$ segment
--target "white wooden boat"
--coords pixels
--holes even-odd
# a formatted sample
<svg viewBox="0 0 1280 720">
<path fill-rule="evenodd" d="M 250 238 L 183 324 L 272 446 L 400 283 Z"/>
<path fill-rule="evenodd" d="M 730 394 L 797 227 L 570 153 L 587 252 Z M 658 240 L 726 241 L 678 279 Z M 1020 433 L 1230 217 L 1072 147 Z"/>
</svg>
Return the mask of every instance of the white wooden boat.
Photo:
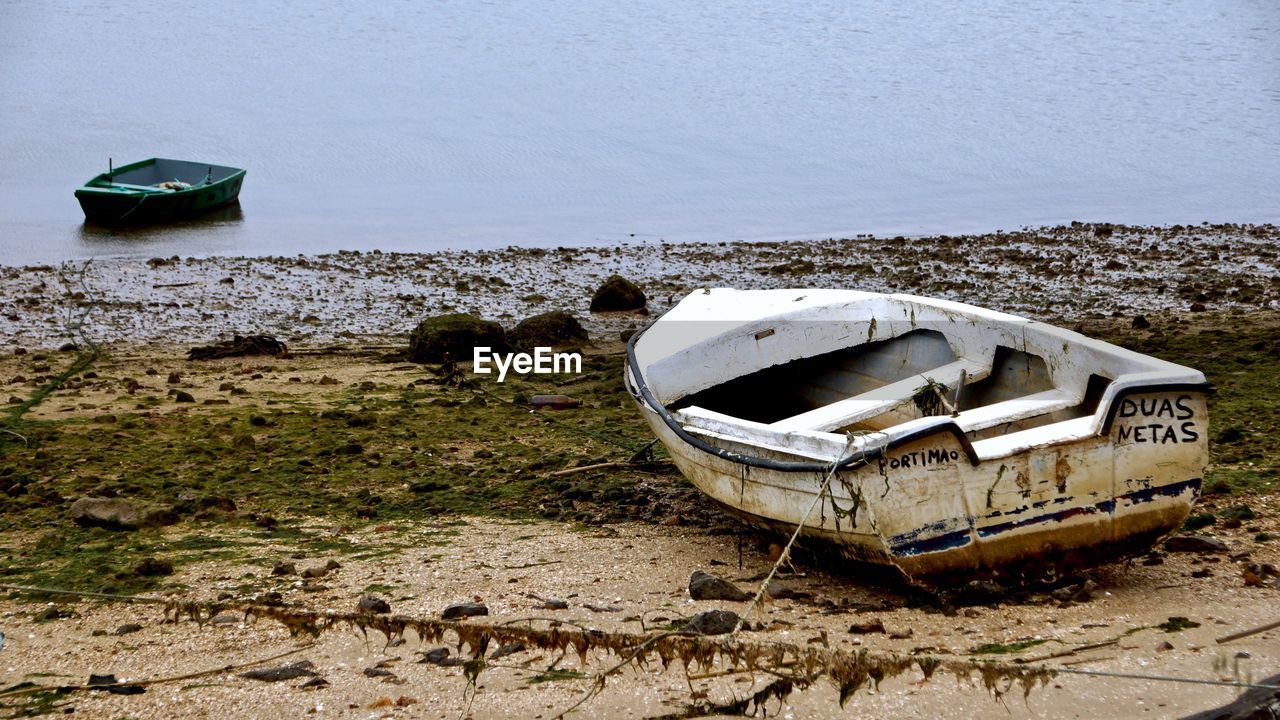
<svg viewBox="0 0 1280 720">
<path fill-rule="evenodd" d="M 1130 351 L 1039 322 L 950 301 L 842 290 L 752 290 L 697 290 L 628 342 L 627 384 L 643 414 L 684 475 L 720 506 L 756 525 L 790 533 L 814 507 L 801 532 L 806 545 L 835 550 L 847 558 L 896 566 L 912 580 L 928 584 L 982 577 L 1037 574 L 1140 553 L 1182 524 L 1199 492 L 1207 455 L 1207 384 L 1201 372 Z M 833 465 L 838 466 L 821 501 L 813 506 Z"/>
</svg>

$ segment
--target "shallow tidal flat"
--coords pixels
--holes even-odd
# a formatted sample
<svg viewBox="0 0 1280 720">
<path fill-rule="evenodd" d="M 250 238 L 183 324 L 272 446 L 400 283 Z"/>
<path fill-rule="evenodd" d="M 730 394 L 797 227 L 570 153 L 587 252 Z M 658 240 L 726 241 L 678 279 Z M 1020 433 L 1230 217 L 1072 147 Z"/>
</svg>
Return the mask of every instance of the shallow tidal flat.
<svg viewBox="0 0 1280 720">
<path fill-rule="evenodd" d="M 129 345 L 202 342 L 230 334 L 263 332 L 288 342 L 374 341 L 402 337 L 425 315 L 462 310 L 508 324 L 537 313 L 560 309 L 584 316 L 589 330 L 604 331 L 636 320 L 585 318 L 592 293 L 609 274 L 619 273 L 637 282 L 650 295 L 649 311 L 660 313 L 690 291 L 704 287 L 769 288 L 834 287 L 941 297 L 1067 325 L 1089 318 L 1157 313 L 1176 317 L 1198 308 L 1233 313 L 1280 307 L 1280 227 L 1241 225 L 1144 227 L 1083 224 L 981 235 L 750 243 L 633 244 L 603 247 L 423 253 L 346 252 L 312 257 L 97 259 L 87 267 L 84 284 L 62 282 L 58 268 L 50 266 L 0 267 L 0 296 L 8 299 L 0 318 L 0 336 L 15 346 L 52 348 L 65 341 L 65 316 L 92 303 L 88 329 L 96 341 Z"/>
<path fill-rule="evenodd" d="M 425 255 L 341 254 L 311 258 L 94 261 L 81 283 L 53 267 L 0 270 L 8 345 L 0 356 L 0 393 L 15 409 L 77 358 L 60 350 L 66 318 L 89 310 L 86 332 L 108 351 L 18 418 L 7 412 L 0 447 L 0 583 L 349 612 L 368 594 L 388 602 L 393 613 L 435 618 L 456 601 L 482 604 L 490 614 L 469 624 L 538 617 L 610 631 L 665 628 L 703 610 L 745 610 L 743 602 L 690 598 L 689 573 L 706 569 L 751 592 L 770 565 L 771 538 L 747 532 L 708 506 L 659 453 L 651 462 L 561 474 L 573 468 L 625 461 L 652 439 L 622 387 L 619 332 L 644 316 L 587 314 L 591 293 L 606 275 L 619 271 L 647 289 L 653 314 L 696 287 L 851 287 L 941 296 L 1049 320 L 1128 347 L 1202 369 L 1214 384 L 1206 492 L 1185 529 L 1205 540 L 1094 570 L 1059 587 L 930 599 L 885 578 L 803 557 L 783 579 L 798 595 L 770 601 L 753 616 L 747 639 L 985 660 L 1025 659 L 1065 668 L 1231 679 L 1230 662 L 1259 681 L 1280 666 L 1280 630 L 1217 646 L 1214 638 L 1272 621 L 1280 589 L 1265 567 L 1280 565 L 1280 318 L 1275 227 L 1134 228 L 1085 226 L 963 238 L 883 239 L 740 245 L 686 245 Z M 409 635 L 401 645 L 347 631 L 295 638 L 280 623 L 224 612 L 216 622 L 165 624 L 159 607 L 13 592 L 0 602 L 0 683 L 83 683 L 91 672 L 138 680 L 220 668 L 304 648 L 264 668 L 306 659 L 313 674 L 275 683 L 240 676 L 242 669 L 148 687 L 143 694 L 75 693 L 60 700 L 94 716 L 241 716 L 552 717 L 590 689 L 590 675 L 618 662 L 603 652 L 580 659 L 530 647 L 493 660 L 470 690 L 464 667 L 417 662 L 439 645 Z M 848 716 L 1111 716 L 1121 707 L 1154 717 L 1181 715 L 1231 701 L 1234 689 L 1061 675 L 1022 701 L 1019 687 L 1000 705 L 977 683 L 958 687 L 949 675 L 923 684 L 914 671 L 850 698 Z M 398 354 L 418 319 L 454 309 L 469 310 L 506 324 L 544 310 L 567 309 L 582 317 L 594 339 L 580 377 L 530 376 L 457 388 L 432 367 L 405 362 Z M 770 679 L 654 665 L 613 676 L 602 694 L 579 709 L 581 717 L 661 716 L 759 691 Z M 188 361 L 185 349 L 235 332 L 267 332 L 289 342 L 292 356 Z M 136 510 L 137 528 L 108 528 L 73 521 L 76 498 L 115 497 Z M 837 690 L 821 683 L 769 707 L 800 716 L 829 716 L 837 706 Z M 520 401 L 536 393 L 568 394 L 584 404 L 562 412 L 534 411 Z"/>
</svg>

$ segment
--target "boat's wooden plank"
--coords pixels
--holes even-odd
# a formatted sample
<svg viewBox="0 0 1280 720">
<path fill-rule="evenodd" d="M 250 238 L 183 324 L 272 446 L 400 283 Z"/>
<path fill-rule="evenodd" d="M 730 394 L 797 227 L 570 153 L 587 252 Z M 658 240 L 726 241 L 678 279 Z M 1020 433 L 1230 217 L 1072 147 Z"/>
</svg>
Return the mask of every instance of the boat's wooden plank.
<svg viewBox="0 0 1280 720">
<path fill-rule="evenodd" d="M 846 444 L 846 438 L 835 434 L 807 431 L 779 431 L 765 424 L 738 418 L 692 405 L 676 412 L 675 416 L 684 425 L 686 430 L 707 436 L 713 436 L 787 453 L 823 460 L 830 460 L 844 452 Z"/>
<path fill-rule="evenodd" d="M 1096 419 L 1093 414 L 1052 424 L 973 442 L 974 451 L 982 461 L 1008 456 L 1033 447 L 1052 445 L 1080 440 L 1094 435 Z"/>
<path fill-rule="evenodd" d="M 990 363 L 963 358 L 942 366 L 846 399 L 772 423 L 769 427 L 778 431 L 831 431 L 870 418 L 909 402 L 922 386 L 931 381 L 953 388 L 960 380 L 962 374 L 970 381 L 980 379 L 990 373 Z"/>
<path fill-rule="evenodd" d="M 953 418 L 966 433 L 1069 408 L 1079 403 L 1083 398 L 1059 387 L 1049 390 L 981 407 L 963 411 Z"/>
</svg>

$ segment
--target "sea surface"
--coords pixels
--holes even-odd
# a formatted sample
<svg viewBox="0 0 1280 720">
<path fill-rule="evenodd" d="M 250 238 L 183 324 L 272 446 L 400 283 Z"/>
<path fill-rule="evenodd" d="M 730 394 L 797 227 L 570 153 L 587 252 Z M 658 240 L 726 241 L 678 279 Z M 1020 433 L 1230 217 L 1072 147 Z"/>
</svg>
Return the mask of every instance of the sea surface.
<svg viewBox="0 0 1280 720">
<path fill-rule="evenodd" d="M 107 255 L 286 255 L 347 249 L 422 250 L 665 241 L 758 239 L 983 231 L 1081 220 L 1148 224 L 1280 221 L 1280 5 L 1271 0 L 1044 0 L 884 3 L 855 0 L 724 0 L 717 2 L 566 0 L 311 2 L 108 3 L 0 0 L 0 265 Z M 155 155 L 248 168 L 239 209 L 178 226 L 115 231 L 86 225 L 72 191 L 105 168 Z"/>
</svg>

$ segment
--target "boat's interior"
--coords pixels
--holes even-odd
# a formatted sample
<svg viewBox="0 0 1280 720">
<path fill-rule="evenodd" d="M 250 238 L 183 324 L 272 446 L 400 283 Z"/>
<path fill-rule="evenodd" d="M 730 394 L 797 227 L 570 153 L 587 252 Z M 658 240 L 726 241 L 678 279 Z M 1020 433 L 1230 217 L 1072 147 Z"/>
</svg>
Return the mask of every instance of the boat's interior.
<svg viewBox="0 0 1280 720">
<path fill-rule="evenodd" d="M 158 189 L 173 191 L 220 182 L 241 171 L 236 168 L 170 159 L 153 159 L 120 168 L 99 176 L 89 183 L 89 187 L 105 187 L 154 191 Z"/>
<path fill-rule="evenodd" d="M 683 397 L 669 407 L 692 430 L 721 440 L 760 442 L 762 438 L 778 437 L 777 447 L 796 448 L 796 439 L 879 431 L 926 417 L 949 416 L 974 443 L 1073 419 L 1092 417 L 1111 379 L 1099 374 L 1090 375 L 1083 387 L 1056 387 L 1043 356 L 999 344 L 988 359 L 957 357 L 946 337 L 936 330 L 918 329 L 903 335 L 775 365 Z M 992 442 L 989 452 L 999 451 Z"/>
</svg>

